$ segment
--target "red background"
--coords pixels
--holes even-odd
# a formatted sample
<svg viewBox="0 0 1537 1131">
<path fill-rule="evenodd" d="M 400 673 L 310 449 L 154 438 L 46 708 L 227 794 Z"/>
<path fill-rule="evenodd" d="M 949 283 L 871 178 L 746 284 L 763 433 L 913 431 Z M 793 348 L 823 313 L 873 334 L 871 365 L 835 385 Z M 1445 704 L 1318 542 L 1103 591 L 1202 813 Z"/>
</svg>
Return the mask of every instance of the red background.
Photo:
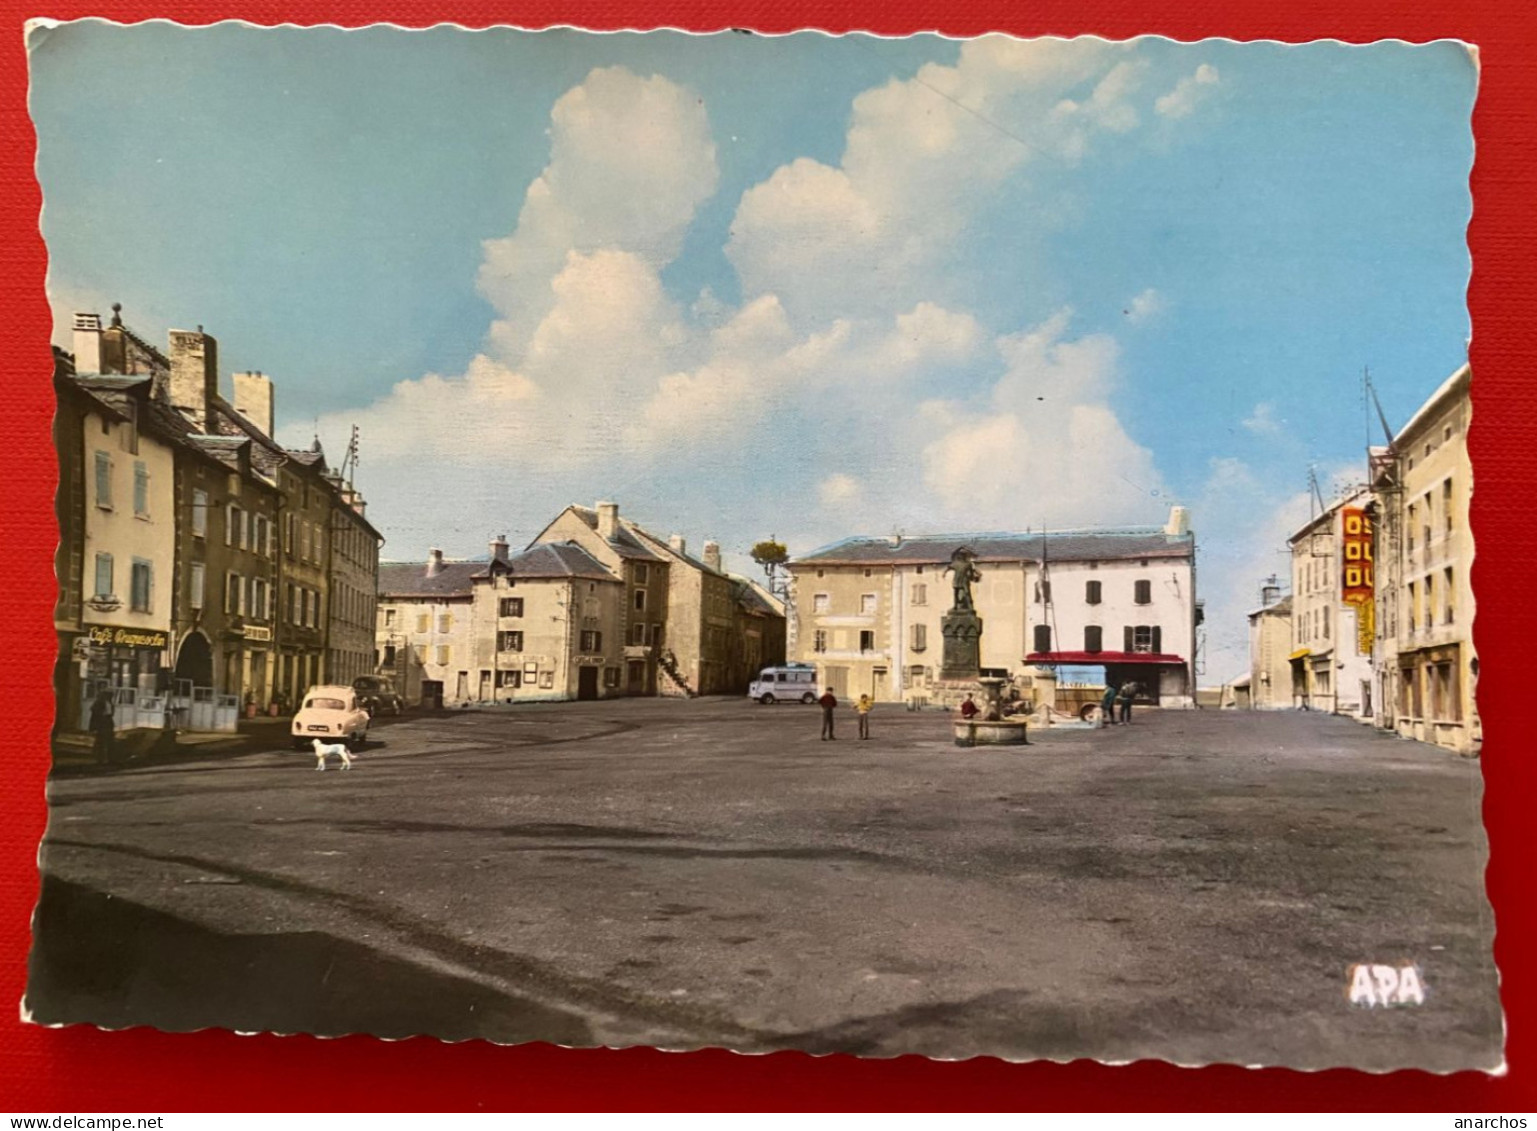
<svg viewBox="0 0 1537 1131">
<path fill-rule="evenodd" d="M 717 7 L 690 0 L 537 0 L 500 6 L 477 0 L 263 0 L 58 0 L 46 6 L 0 0 L 0 249 L 0 305 L 11 341 L 0 362 L 6 397 L 0 410 L 0 551 L 7 604 L 0 640 L 0 813 L 0 1108 L 15 1111 L 434 1110 L 600 1108 L 1406 1109 L 1487 1112 L 1537 1109 L 1531 853 L 1537 822 L 1529 812 L 1537 761 L 1523 732 L 1522 700 L 1533 693 L 1524 664 L 1534 632 L 1528 564 L 1537 558 L 1528 501 L 1537 417 L 1532 378 L 1537 240 L 1537 83 L 1532 5 L 1502 0 L 1402 4 L 1329 0 L 1180 0 L 1174 5 L 1093 0 L 972 0 L 959 4 L 894 0 L 850 0 L 838 5 L 800 0 L 733 0 Z M 37 893 L 36 848 L 45 822 L 44 785 L 51 711 L 54 460 L 50 443 L 50 317 L 44 296 L 45 251 L 37 227 L 40 193 L 31 171 L 36 143 L 27 114 L 23 20 L 39 13 L 62 19 L 99 15 L 123 21 L 162 17 L 196 24 L 237 17 L 256 23 L 569 24 L 595 28 L 645 27 L 870 30 L 893 34 L 933 29 L 960 36 L 1002 29 L 1019 34 L 1307 39 L 1463 38 L 1481 47 L 1482 81 L 1475 117 L 1472 311 L 1475 421 L 1470 436 L 1477 481 L 1472 520 L 1480 551 L 1472 577 L 1482 603 L 1476 629 L 1486 741 L 1482 763 L 1492 861 L 1487 874 L 1509 1032 L 1507 1076 L 1290 1072 L 1222 1067 L 1190 1070 L 1146 1062 L 1114 1069 L 1090 1063 L 1012 1065 L 988 1058 L 959 1063 L 774 1054 L 619 1052 L 350 1038 L 320 1043 L 311 1038 L 42 1029 L 20 1024 L 9 1007 L 23 994 L 29 916 Z M 123 75 L 125 83 L 154 82 L 154 75 Z"/>
</svg>

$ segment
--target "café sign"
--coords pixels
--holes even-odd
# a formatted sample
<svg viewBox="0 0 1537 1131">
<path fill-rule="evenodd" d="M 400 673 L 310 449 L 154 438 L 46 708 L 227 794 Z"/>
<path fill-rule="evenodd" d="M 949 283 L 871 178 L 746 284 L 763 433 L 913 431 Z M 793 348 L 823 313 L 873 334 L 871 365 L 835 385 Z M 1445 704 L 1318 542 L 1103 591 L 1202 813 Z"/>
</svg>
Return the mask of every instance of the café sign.
<svg viewBox="0 0 1537 1131">
<path fill-rule="evenodd" d="M 272 638 L 272 631 L 269 627 L 253 625 L 245 625 L 243 631 L 244 639 L 256 642 L 270 642 Z"/>
<path fill-rule="evenodd" d="M 168 644 L 168 635 L 166 631 L 101 625 L 87 625 L 86 636 L 92 644 L 101 647 L 131 648 L 145 650 L 164 650 Z"/>
</svg>

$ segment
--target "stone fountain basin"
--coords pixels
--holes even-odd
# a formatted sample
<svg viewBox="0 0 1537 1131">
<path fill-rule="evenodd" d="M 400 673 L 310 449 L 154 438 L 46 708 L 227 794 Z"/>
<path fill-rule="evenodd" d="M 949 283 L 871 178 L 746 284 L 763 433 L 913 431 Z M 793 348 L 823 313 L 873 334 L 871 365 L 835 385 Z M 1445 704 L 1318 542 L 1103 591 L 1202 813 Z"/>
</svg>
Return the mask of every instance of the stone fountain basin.
<svg viewBox="0 0 1537 1131">
<path fill-rule="evenodd" d="M 1026 731 L 1027 723 L 1022 719 L 989 720 L 976 719 L 972 720 L 957 720 L 953 722 L 955 745 L 962 747 L 969 747 L 999 745 L 1027 745 Z"/>
</svg>

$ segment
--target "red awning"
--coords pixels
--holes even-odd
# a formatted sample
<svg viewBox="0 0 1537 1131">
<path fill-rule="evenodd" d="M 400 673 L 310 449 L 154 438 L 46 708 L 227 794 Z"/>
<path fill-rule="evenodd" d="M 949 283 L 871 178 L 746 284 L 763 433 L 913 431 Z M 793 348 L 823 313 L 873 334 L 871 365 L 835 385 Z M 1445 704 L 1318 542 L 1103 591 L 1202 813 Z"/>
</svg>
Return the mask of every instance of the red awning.
<svg viewBox="0 0 1537 1131">
<path fill-rule="evenodd" d="M 1035 652 L 1027 655 L 1025 662 L 1035 664 L 1067 664 L 1100 666 L 1133 664 L 1150 665 L 1185 665 L 1186 660 L 1174 654 L 1105 651 L 1098 652 L 1076 651 L 1058 652 Z"/>
</svg>

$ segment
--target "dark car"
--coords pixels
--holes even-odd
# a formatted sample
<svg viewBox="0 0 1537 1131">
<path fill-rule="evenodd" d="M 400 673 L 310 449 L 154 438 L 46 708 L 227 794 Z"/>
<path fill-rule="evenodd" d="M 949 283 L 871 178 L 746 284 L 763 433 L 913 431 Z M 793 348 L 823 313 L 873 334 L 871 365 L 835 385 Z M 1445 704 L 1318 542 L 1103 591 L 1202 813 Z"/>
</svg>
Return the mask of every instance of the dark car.
<svg viewBox="0 0 1537 1131">
<path fill-rule="evenodd" d="M 355 679 L 352 685 L 358 696 L 361 704 L 370 715 L 399 715 L 406 706 L 404 698 L 397 692 L 391 680 L 377 676 L 363 676 Z"/>
</svg>

